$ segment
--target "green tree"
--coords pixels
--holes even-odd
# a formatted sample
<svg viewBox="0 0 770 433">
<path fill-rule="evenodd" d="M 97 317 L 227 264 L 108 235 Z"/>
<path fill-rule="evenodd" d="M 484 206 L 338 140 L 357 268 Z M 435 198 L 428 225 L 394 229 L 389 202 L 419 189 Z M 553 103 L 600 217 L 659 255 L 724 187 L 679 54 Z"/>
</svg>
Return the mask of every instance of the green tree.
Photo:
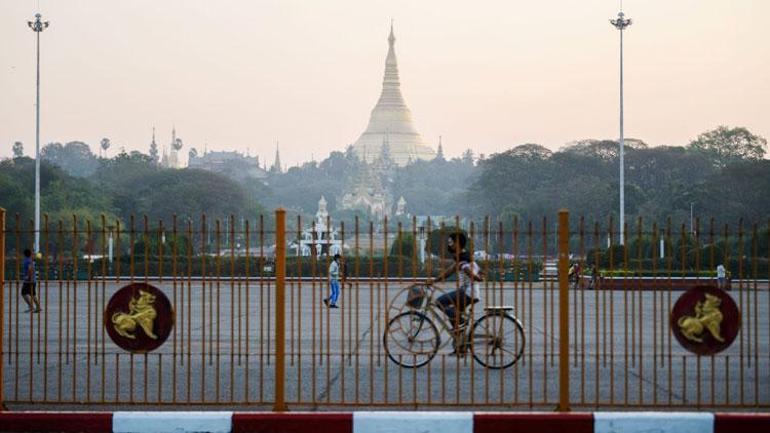
<svg viewBox="0 0 770 433">
<path fill-rule="evenodd" d="M 747 160 L 759 160 L 763 158 L 766 152 L 767 140 L 763 137 L 752 134 L 748 129 L 741 127 L 732 128 L 725 126 L 720 126 L 715 129 L 702 133 L 696 139 L 689 143 L 688 148 L 704 153 L 712 162 L 716 166 L 721 168 L 731 163 Z"/>
<path fill-rule="evenodd" d="M 13 158 L 21 158 L 23 155 L 23 143 L 18 141 L 16 141 L 13 145 L 12 150 L 13 154 Z"/>
<path fill-rule="evenodd" d="M 770 161 L 764 160 L 735 163 L 708 177 L 700 188 L 692 195 L 700 210 L 699 214 L 713 216 L 720 222 L 734 224 L 742 218 L 747 222 L 756 222 L 763 225 L 767 225 L 767 219 L 770 214 L 770 202 L 768 192 L 770 188 Z"/>
<path fill-rule="evenodd" d="M 527 160 L 546 160 L 552 156 L 553 152 L 541 145 L 532 143 L 526 143 L 528 144 L 519 145 L 510 150 L 512 156 Z"/>
<path fill-rule="evenodd" d="M 400 256 L 410 258 L 414 257 L 415 251 L 415 238 L 411 232 L 401 232 L 396 234 L 396 237 L 390 249 L 390 256 Z"/>
<path fill-rule="evenodd" d="M 467 149 L 462 155 L 461 159 L 464 163 L 472 165 L 474 160 L 474 155 L 472 150 L 471 149 Z"/>
<path fill-rule="evenodd" d="M 151 160 L 154 164 L 158 164 L 160 160 L 157 143 L 153 140 L 150 145 L 149 152 L 149 156 Z M 197 153 L 194 148 L 191 148 L 189 154 L 190 152 L 191 157 L 197 156 Z"/>
<path fill-rule="evenodd" d="M 68 142 L 64 146 L 60 143 L 50 143 L 43 147 L 41 154 L 42 159 L 47 161 L 52 164 L 58 166 L 73 176 L 82 177 L 90 176 L 98 168 L 99 163 L 96 157 L 91 151 L 87 144 L 79 141 Z"/>
</svg>

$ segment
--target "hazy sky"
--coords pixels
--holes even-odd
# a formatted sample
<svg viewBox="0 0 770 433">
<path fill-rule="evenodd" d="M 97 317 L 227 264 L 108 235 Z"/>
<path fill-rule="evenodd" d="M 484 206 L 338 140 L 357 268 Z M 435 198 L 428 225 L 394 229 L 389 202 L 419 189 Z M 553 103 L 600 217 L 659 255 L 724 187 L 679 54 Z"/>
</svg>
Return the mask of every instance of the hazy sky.
<svg viewBox="0 0 770 433">
<path fill-rule="evenodd" d="M 120 147 L 147 152 L 153 126 L 157 127 L 159 145 L 169 143 L 172 124 L 188 148 L 216 150 L 237 149 L 273 159 L 276 139 L 280 141 L 282 161 L 289 164 L 325 156 L 354 142 L 363 130 L 380 91 L 390 19 L 395 19 L 396 47 L 404 96 L 412 111 L 419 131 L 434 146 L 442 134 L 446 154 L 457 155 L 467 148 L 486 155 L 531 141 L 555 149 L 574 139 L 618 137 L 618 32 L 607 21 L 618 13 L 617 0 L 485 1 L 412 0 L 384 1 L 344 0 L 265 1 L 139 0 L 0 0 L 0 157 L 10 156 L 13 141 L 23 141 L 27 155 L 34 153 L 35 37 L 26 24 L 38 8 L 51 25 L 42 35 L 42 142 L 85 140 L 95 152 L 102 136 L 113 140 L 112 156 Z M 635 22 L 625 33 L 626 136 L 640 138 L 652 145 L 683 145 L 700 133 L 721 124 L 743 126 L 770 139 L 770 0 L 625 0 L 624 9 Z"/>
</svg>

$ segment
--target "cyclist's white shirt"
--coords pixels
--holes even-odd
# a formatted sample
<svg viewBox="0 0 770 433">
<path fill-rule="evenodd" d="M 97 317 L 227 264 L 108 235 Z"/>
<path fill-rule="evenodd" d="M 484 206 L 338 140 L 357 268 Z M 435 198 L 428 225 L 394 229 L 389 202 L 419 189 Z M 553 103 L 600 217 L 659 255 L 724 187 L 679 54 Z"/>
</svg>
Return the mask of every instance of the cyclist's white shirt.
<svg viewBox="0 0 770 433">
<path fill-rule="evenodd" d="M 480 299 L 480 288 L 466 272 L 466 269 L 472 269 L 473 274 L 479 274 L 480 268 L 476 262 L 468 262 L 462 261 L 459 265 L 458 279 L 459 283 L 459 288 L 464 291 L 466 295 L 474 299 Z"/>
</svg>

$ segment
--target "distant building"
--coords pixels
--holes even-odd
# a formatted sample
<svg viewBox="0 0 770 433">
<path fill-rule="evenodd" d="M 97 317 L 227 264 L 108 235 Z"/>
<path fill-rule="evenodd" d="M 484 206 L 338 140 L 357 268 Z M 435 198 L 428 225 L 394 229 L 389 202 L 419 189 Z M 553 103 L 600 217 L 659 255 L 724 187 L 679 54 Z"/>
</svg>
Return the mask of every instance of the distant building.
<svg viewBox="0 0 770 433">
<path fill-rule="evenodd" d="M 401 196 L 398 201 L 396 205 L 395 216 L 408 216 L 408 214 L 406 211 L 406 201 L 403 196 Z"/>
<path fill-rule="evenodd" d="M 235 151 L 209 151 L 200 156 L 191 153 L 188 165 L 189 168 L 205 170 L 221 174 L 236 180 L 265 179 L 268 175 L 266 171 L 260 167 L 260 162 L 258 156 L 253 157 L 247 156 Z"/>
<path fill-rule="evenodd" d="M 175 127 L 172 130 L 172 139 L 170 144 L 168 147 L 164 146 L 162 155 L 160 163 L 161 167 L 166 168 L 181 168 L 180 162 L 178 156 L 179 151 L 182 147 L 182 140 L 176 136 Z M 153 142 L 155 140 L 153 131 Z"/>
<path fill-rule="evenodd" d="M 392 197 L 383 181 L 389 176 L 392 169 L 391 159 L 389 153 L 388 135 L 384 135 L 379 154 L 373 160 L 371 164 L 366 163 L 367 152 L 364 153 L 364 162 L 356 175 L 346 189 L 340 201 L 340 209 L 358 210 L 366 213 L 374 219 L 380 221 L 392 214 L 393 201 Z"/>
</svg>

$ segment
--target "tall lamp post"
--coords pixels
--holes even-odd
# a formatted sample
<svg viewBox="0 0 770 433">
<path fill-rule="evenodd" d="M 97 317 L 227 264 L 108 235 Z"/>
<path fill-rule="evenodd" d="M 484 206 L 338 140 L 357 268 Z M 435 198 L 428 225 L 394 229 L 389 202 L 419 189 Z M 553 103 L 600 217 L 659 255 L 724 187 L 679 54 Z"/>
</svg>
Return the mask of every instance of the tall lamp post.
<svg viewBox="0 0 770 433">
<path fill-rule="evenodd" d="M 693 237 L 695 233 L 693 222 L 693 216 L 694 202 L 691 202 L 690 205 L 690 232 Z"/>
<path fill-rule="evenodd" d="M 619 154 L 620 164 L 620 227 L 619 231 L 620 239 L 620 244 L 624 245 L 624 226 L 625 222 L 624 201 L 624 130 L 623 101 L 623 30 L 633 22 L 630 18 L 626 18 L 622 10 L 618 14 L 618 18 L 614 20 L 610 20 L 611 24 L 619 30 L 620 36 L 620 129 L 619 144 L 620 150 Z"/>
<path fill-rule="evenodd" d="M 41 13 L 35 14 L 35 21 L 28 21 L 28 25 L 36 34 L 36 62 L 37 66 L 36 71 L 36 142 L 35 165 L 35 209 L 34 232 L 34 249 L 35 253 L 40 252 L 39 244 L 40 232 L 40 33 L 49 26 L 49 21 L 41 21 Z"/>
</svg>

